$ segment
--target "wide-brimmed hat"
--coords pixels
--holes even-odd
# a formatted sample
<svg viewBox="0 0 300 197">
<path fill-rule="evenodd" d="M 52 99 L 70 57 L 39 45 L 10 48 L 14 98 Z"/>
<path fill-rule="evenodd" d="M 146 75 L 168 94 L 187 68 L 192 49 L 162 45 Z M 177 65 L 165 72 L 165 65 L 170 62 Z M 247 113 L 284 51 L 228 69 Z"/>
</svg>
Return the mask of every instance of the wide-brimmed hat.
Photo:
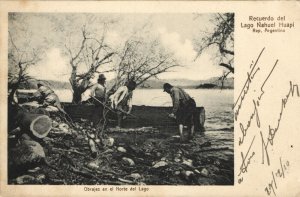
<svg viewBox="0 0 300 197">
<path fill-rule="evenodd" d="M 132 90 L 134 90 L 136 88 L 137 84 L 134 80 L 129 80 L 127 83 L 127 87 L 131 89 Z"/>
<path fill-rule="evenodd" d="M 101 74 L 98 76 L 98 80 L 106 80 L 106 78 L 104 74 Z"/>
<path fill-rule="evenodd" d="M 45 85 L 42 81 L 38 81 L 37 84 L 37 86 L 44 86 Z"/>
<path fill-rule="evenodd" d="M 163 86 L 163 90 L 164 88 L 163 92 L 167 92 L 165 91 L 168 90 L 172 88 L 173 86 L 171 84 L 167 83 L 166 82 Z"/>
</svg>

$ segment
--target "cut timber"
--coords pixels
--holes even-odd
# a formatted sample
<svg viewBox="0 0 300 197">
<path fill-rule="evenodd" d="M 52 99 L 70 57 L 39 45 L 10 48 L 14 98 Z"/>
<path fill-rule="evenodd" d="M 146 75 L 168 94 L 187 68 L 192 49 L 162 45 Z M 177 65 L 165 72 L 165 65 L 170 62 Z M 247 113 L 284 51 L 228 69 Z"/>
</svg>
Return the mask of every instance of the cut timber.
<svg viewBox="0 0 300 197">
<path fill-rule="evenodd" d="M 50 114 L 46 109 L 42 108 L 34 108 L 36 109 L 32 109 L 30 112 L 30 113 L 37 114 L 45 115 L 50 116 Z"/>
<path fill-rule="evenodd" d="M 34 164 L 38 163 L 45 159 L 45 153 L 43 147 L 37 142 L 32 140 L 28 137 L 27 139 L 21 139 L 21 141 L 17 144 L 15 148 L 12 149 L 9 155 L 10 157 L 9 161 L 15 166 L 21 167 L 20 166 L 26 167 L 25 166 L 31 167 L 35 165 Z"/>
<path fill-rule="evenodd" d="M 20 127 L 22 131 L 26 132 L 30 132 L 30 134 L 34 135 L 34 136 L 39 138 L 43 138 L 47 136 L 52 127 L 52 120 L 46 115 L 36 114 L 32 114 L 27 112 L 23 112 L 19 115 L 18 122 Z"/>
</svg>

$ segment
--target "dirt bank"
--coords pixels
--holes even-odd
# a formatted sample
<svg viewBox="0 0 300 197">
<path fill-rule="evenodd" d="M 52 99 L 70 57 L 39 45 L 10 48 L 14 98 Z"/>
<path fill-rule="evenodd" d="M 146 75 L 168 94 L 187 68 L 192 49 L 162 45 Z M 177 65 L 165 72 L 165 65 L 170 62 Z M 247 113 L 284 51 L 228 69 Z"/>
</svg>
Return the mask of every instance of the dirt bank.
<svg viewBox="0 0 300 197">
<path fill-rule="evenodd" d="M 48 165 L 42 164 L 31 165 L 31 169 L 18 172 L 12 168 L 9 173 L 9 184 L 109 184 L 117 185 L 128 184 L 169 185 L 232 185 L 234 182 L 233 175 L 234 171 L 233 166 L 233 131 L 211 131 L 203 133 L 196 133 L 195 137 L 192 141 L 184 143 L 180 143 L 177 135 L 177 131 L 163 131 L 151 130 L 143 133 L 143 129 L 137 130 L 128 130 L 125 132 L 118 131 L 112 132 L 107 131 L 106 139 L 112 140 L 104 146 L 100 146 L 99 152 L 96 158 L 93 159 L 89 146 L 84 127 L 80 129 L 72 129 L 72 132 L 60 133 L 50 132 L 48 136 L 39 142 L 44 148 Z M 20 181 L 21 175 L 29 175 L 26 180 Z"/>
</svg>

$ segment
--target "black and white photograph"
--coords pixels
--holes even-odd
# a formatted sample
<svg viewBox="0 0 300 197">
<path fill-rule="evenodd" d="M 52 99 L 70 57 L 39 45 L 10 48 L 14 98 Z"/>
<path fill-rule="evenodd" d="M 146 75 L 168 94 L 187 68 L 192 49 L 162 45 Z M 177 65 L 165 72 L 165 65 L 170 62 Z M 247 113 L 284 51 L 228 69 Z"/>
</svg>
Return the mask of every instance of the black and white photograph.
<svg viewBox="0 0 300 197">
<path fill-rule="evenodd" d="M 8 50 L 7 137 L 7 184 L 14 185 L 234 185 L 234 53 L 234 34 L 235 14 L 231 12 L 208 13 L 104 13 L 8 12 Z"/>
</svg>

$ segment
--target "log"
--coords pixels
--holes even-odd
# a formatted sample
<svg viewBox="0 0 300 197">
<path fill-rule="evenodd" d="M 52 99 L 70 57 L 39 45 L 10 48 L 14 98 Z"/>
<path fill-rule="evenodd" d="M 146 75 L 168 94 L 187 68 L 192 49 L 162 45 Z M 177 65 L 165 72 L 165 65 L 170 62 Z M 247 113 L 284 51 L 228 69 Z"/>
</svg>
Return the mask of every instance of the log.
<svg viewBox="0 0 300 197">
<path fill-rule="evenodd" d="M 11 151 L 9 155 L 9 160 L 12 165 L 18 167 L 34 167 L 36 163 L 37 164 L 45 160 L 45 153 L 43 148 L 38 142 L 31 140 L 28 136 L 21 139 L 21 140 Z M 27 134 L 22 134 L 25 135 Z"/>
<path fill-rule="evenodd" d="M 20 112 L 22 113 L 18 115 L 18 123 L 22 131 L 27 132 L 38 138 L 43 138 L 47 136 L 52 127 L 52 120 L 46 115 L 37 114 L 33 114 L 28 112 Z"/>
<path fill-rule="evenodd" d="M 32 109 L 30 112 L 30 113 L 37 114 L 45 115 L 50 116 L 50 114 L 46 109 L 42 108 L 34 108 L 36 109 Z"/>
</svg>

